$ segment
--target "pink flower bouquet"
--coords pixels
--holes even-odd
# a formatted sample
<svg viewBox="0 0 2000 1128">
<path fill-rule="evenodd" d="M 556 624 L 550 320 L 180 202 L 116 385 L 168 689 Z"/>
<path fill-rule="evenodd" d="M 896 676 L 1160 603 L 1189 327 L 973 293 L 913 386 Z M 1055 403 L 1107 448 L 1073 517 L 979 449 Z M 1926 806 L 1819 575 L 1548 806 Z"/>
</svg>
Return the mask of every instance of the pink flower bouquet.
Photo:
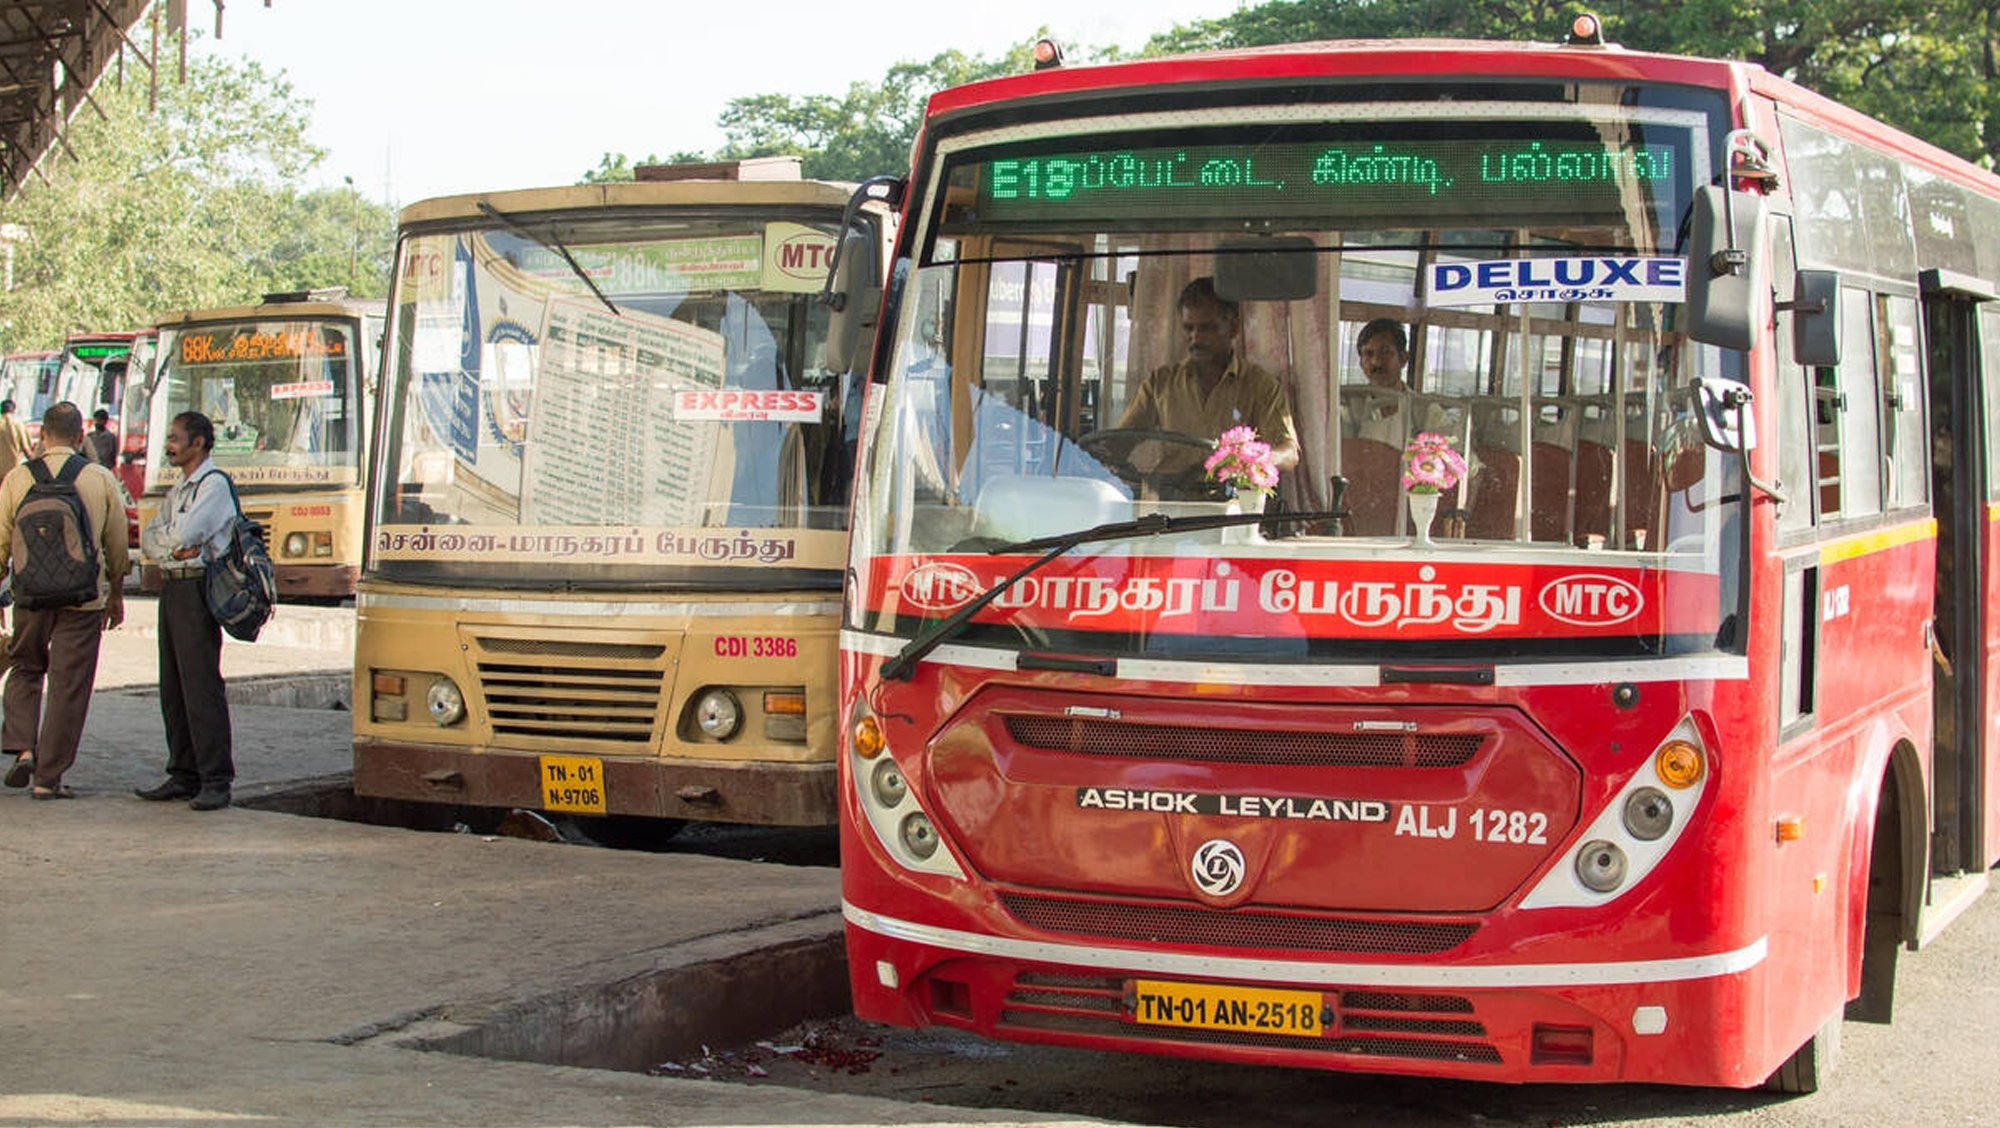
<svg viewBox="0 0 2000 1128">
<path fill-rule="evenodd" d="M 1217 442 L 1215 451 L 1205 460 L 1204 467 L 1213 480 L 1231 485 L 1239 492 L 1267 492 L 1275 489 L 1278 479 L 1270 445 L 1257 439 L 1255 430 L 1248 426 L 1238 426 L 1223 432 Z"/>
<path fill-rule="evenodd" d="M 1402 486 L 1413 494 L 1436 494 L 1454 487 L 1468 470 L 1464 459 L 1451 445 L 1447 436 L 1432 432 L 1423 432 L 1415 436 L 1406 447 L 1403 456 Z"/>
</svg>

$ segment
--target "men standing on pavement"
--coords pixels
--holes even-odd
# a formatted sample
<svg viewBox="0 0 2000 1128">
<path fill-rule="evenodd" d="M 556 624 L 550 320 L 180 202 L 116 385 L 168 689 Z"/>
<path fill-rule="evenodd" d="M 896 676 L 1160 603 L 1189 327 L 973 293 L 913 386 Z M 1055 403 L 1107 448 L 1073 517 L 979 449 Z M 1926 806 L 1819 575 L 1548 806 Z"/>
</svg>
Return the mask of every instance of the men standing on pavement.
<svg viewBox="0 0 2000 1128">
<path fill-rule="evenodd" d="M 194 810 L 214 810 L 228 806 L 234 774 L 231 725 L 220 667 L 221 629 L 207 605 L 204 562 L 226 552 L 236 507 L 233 489 L 209 458 L 215 441 L 213 423 L 207 415 L 190 410 L 174 417 L 167 430 L 165 456 L 181 475 L 141 534 L 145 555 L 159 566 L 164 576 L 158 606 L 161 708 L 168 746 L 167 779 L 154 787 L 134 791 L 141 799 L 159 801 L 186 799 Z"/>
<path fill-rule="evenodd" d="M 109 414 L 108 409 L 100 408 L 93 413 L 91 430 L 87 438 L 88 445 L 85 453 L 95 461 L 116 471 L 119 438 L 108 430 Z"/>
<path fill-rule="evenodd" d="M 0 400 L 0 479 L 31 455 L 31 441 L 24 427 L 15 415 L 15 401 L 11 399 Z"/>
<path fill-rule="evenodd" d="M 0 481 L 0 561 L 5 561 L 15 597 L 14 631 L 7 655 L 12 669 L 4 690 L 5 723 L 0 723 L 0 746 L 16 756 L 3 782 L 19 788 L 33 778 L 33 799 L 74 798 L 61 778 L 74 761 L 88 712 L 103 632 L 123 622 L 123 583 L 129 567 L 128 533 L 117 482 L 108 469 L 92 463 L 77 451 L 84 438 L 80 409 L 66 401 L 50 408 L 41 421 L 45 453 L 11 469 Z"/>
</svg>

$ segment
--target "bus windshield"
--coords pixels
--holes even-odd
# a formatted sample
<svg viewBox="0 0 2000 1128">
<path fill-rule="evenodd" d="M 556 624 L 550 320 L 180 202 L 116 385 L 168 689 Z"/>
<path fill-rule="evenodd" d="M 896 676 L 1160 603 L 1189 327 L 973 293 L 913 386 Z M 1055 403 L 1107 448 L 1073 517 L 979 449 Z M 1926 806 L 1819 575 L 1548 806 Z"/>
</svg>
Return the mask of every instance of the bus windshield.
<svg viewBox="0 0 2000 1128">
<path fill-rule="evenodd" d="M 827 313 L 816 303 L 835 215 L 765 214 L 741 207 L 645 213 L 505 216 L 471 229 L 406 235 L 400 254 L 386 372 L 381 478 L 369 568 L 381 577 L 416 582 L 526 586 L 797 588 L 838 585 L 859 386 L 821 363 Z"/>
<path fill-rule="evenodd" d="M 169 421 L 180 412 L 195 410 L 208 415 L 215 428 L 214 462 L 248 492 L 262 487 L 351 486 L 357 484 L 359 435 L 358 376 L 351 362 L 356 346 L 354 322 L 335 319 L 257 319 L 162 329 L 158 355 L 159 374 L 148 432 L 149 492 L 165 491 L 179 474 L 167 461 L 163 449 Z"/>
<path fill-rule="evenodd" d="M 1357 102 L 1339 109 L 1212 107 L 969 132 L 940 142 L 934 178 L 912 206 L 921 217 L 857 510 L 853 554 L 866 628 L 908 636 L 1017 571 L 1030 555 L 1007 545 L 1150 515 L 1343 511 L 1337 518 L 1090 542 L 1039 568 L 969 619 L 957 640 L 1074 652 L 1440 659 L 1681 653 L 1740 648 L 1741 489 L 1734 458 L 1703 442 L 1701 381 L 1741 380 L 1743 356 L 1688 341 L 1674 328 L 1685 285 L 1684 216 L 1719 159 L 1721 99 L 1683 89 L 1572 87 L 1568 102 L 1456 102 L 1448 116 L 1419 104 Z M 1275 449 L 1277 482 L 1231 481 L 1213 459 L 1224 436 L 1246 427 Z"/>
</svg>

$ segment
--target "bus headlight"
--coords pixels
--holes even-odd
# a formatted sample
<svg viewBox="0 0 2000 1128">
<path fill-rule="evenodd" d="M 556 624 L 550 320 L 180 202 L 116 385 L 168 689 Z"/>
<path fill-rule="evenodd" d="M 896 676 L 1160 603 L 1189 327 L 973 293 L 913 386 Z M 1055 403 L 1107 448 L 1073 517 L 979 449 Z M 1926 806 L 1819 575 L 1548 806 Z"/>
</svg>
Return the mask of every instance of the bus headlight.
<svg viewBox="0 0 2000 1128">
<path fill-rule="evenodd" d="M 1599 893 L 1609 892 L 1621 886 L 1627 871 L 1627 863 L 1624 851 L 1610 841 L 1597 840 L 1586 843 L 1579 851 L 1576 860 L 1577 878 L 1588 888 Z"/>
<path fill-rule="evenodd" d="M 1643 841 L 1653 841 L 1665 835 L 1673 823 L 1673 805 L 1668 796 L 1657 788 L 1645 787 L 1632 793 L 1624 805 L 1623 818 L 1625 827 L 1634 837 Z"/>
<path fill-rule="evenodd" d="M 893 759 L 884 759 L 877 764 L 871 775 L 871 782 L 876 799 L 883 807 L 893 808 L 899 805 L 908 792 L 908 782 Z"/>
<path fill-rule="evenodd" d="M 735 696 L 726 689 L 711 689 L 701 696 L 696 703 L 695 717 L 697 725 L 704 734 L 714 740 L 725 740 L 735 735 L 742 723 L 742 709 Z"/>
<path fill-rule="evenodd" d="M 286 536 L 283 543 L 283 555 L 292 557 L 304 556 L 308 549 L 308 538 L 304 533 L 295 531 Z"/>
<path fill-rule="evenodd" d="M 465 704 L 461 691 L 449 678 L 441 677 L 431 683 L 426 696 L 427 709 L 435 722 L 441 726 L 449 726 L 463 719 L 465 715 Z"/>
<path fill-rule="evenodd" d="M 902 843 L 916 859 L 926 860 L 936 853 L 939 845 L 939 836 L 930 819 L 922 811 L 913 811 L 903 819 L 900 827 Z"/>
</svg>

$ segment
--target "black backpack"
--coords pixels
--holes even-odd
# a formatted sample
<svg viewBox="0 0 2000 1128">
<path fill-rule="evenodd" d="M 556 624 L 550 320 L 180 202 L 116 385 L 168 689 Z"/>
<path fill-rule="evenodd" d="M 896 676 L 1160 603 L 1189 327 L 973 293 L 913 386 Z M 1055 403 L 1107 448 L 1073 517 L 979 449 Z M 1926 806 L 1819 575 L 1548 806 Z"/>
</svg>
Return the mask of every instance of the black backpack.
<svg viewBox="0 0 2000 1128">
<path fill-rule="evenodd" d="M 43 458 L 30 458 L 26 464 L 34 480 L 16 512 L 10 564 L 14 600 L 25 609 L 46 609 L 76 606 L 93 601 L 99 596 L 100 567 L 97 542 L 92 535 L 88 513 L 74 482 L 89 463 L 82 455 L 72 453 L 58 474 L 51 475 Z"/>
<path fill-rule="evenodd" d="M 205 595 L 210 611 L 225 632 L 239 640 L 253 643 L 272 613 L 276 595 L 275 571 L 266 546 L 262 526 L 245 515 L 230 476 L 216 469 L 195 483 L 194 491 L 210 476 L 221 477 L 229 489 L 236 512 L 228 527 L 228 545 L 221 555 L 205 563 Z"/>
</svg>

